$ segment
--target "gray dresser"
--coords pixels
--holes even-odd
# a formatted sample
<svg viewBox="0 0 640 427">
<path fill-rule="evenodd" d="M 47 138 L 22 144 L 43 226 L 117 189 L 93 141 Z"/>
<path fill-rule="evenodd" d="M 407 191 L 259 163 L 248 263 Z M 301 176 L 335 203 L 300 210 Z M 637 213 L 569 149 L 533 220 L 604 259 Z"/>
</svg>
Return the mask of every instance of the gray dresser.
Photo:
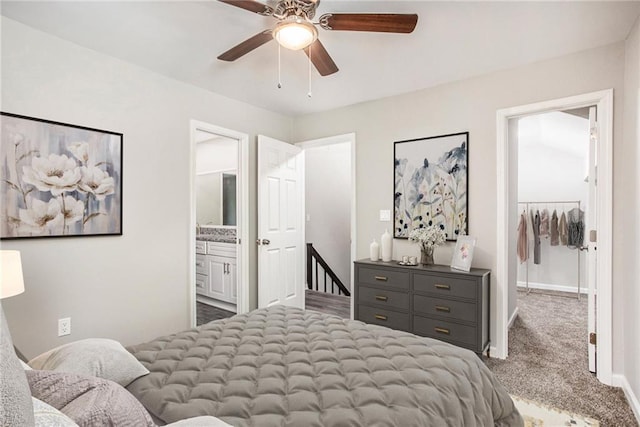
<svg viewBox="0 0 640 427">
<path fill-rule="evenodd" d="M 355 319 L 445 341 L 455 345 L 469 349 L 479 354 L 489 347 L 489 294 L 490 270 L 473 268 L 468 272 L 454 270 L 445 265 L 417 266 L 401 266 L 396 262 L 374 262 L 367 260 L 355 261 L 355 274 L 354 295 Z"/>
</svg>

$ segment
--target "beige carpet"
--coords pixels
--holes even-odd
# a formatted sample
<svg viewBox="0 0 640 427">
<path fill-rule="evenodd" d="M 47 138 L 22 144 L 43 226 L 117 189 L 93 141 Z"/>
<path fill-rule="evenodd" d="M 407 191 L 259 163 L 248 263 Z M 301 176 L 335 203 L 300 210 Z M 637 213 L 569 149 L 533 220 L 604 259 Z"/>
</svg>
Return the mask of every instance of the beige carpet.
<svg viewBox="0 0 640 427">
<path fill-rule="evenodd" d="M 512 398 L 516 406 L 523 417 L 525 422 L 525 427 L 558 427 L 562 426 L 585 427 L 599 427 L 600 423 L 594 419 L 554 408 L 529 400 L 520 398 L 512 395 Z"/>
<path fill-rule="evenodd" d="M 509 333 L 509 357 L 505 360 L 483 358 L 488 366 L 511 394 L 569 412 L 579 414 L 599 420 L 601 427 L 632 427 L 638 424 L 622 390 L 602 384 L 588 370 L 586 331 L 587 327 L 587 298 L 578 299 L 542 294 L 518 292 L 519 315 Z"/>
</svg>

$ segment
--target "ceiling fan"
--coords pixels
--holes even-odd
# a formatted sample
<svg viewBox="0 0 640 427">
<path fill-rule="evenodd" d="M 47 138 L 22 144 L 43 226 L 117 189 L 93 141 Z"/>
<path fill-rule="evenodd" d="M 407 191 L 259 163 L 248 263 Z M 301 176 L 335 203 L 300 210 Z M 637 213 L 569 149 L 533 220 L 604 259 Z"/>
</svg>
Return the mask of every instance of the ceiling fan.
<svg viewBox="0 0 640 427">
<path fill-rule="evenodd" d="M 344 13 L 328 13 L 321 16 L 318 22 L 312 22 L 320 0 L 279 0 L 273 7 L 254 0 L 218 0 L 224 3 L 235 6 L 265 16 L 272 16 L 278 20 L 276 27 L 261 32 L 237 45 L 218 56 L 218 60 L 229 61 L 234 61 L 255 49 L 274 39 L 283 47 L 293 50 L 303 49 L 321 76 L 331 75 L 339 70 L 337 66 L 318 38 L 317 25 L 326 30 L 401 33 L 411 33 L 415 28 L 418 18 L 417 14 Z"/>
</svg>

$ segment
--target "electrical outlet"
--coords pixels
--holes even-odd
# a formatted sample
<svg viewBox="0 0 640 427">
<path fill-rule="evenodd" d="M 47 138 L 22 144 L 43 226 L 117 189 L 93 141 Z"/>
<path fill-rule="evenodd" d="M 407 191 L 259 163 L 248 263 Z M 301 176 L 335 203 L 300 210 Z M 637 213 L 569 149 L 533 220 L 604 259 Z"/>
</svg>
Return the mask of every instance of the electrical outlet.
<svg viewBox="0 0 640 427">
<path fill-rule="evenodd" d="M 69 318 L 62 318 L 58 320 L 58 336 L 63 336 L 70 335 L 71 333 L 71 319 Z"/>
</svg>

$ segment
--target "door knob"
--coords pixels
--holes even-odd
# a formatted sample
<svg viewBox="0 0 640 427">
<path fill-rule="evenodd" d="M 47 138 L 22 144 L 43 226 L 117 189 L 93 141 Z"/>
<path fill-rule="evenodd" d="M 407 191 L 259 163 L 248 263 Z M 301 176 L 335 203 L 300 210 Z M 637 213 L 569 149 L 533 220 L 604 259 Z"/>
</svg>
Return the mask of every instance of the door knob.
<svg viewBox="0 0 640 427">
<path fill-rule="evenodd" d="M 270 244 L 270 240 L 266 239 L 257 239 L 256 241 L 257 245 L 268 245 Z"/>
</svg>

